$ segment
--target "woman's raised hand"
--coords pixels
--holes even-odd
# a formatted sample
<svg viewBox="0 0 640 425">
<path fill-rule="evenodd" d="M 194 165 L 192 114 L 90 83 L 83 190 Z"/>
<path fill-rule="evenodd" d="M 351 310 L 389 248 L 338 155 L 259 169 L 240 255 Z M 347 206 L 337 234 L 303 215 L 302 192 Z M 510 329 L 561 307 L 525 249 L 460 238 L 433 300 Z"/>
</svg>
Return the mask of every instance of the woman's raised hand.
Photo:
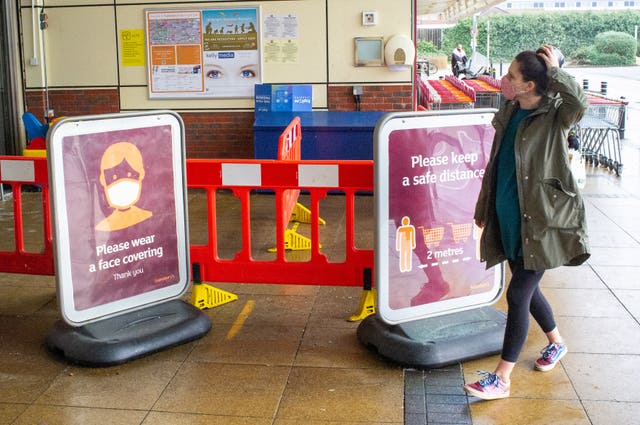
<svg viewBox="0 0 640 425">
<path fill-rule="evenodd" d="M 542 45 L 537 51 L 539 56 L 544 60 L 548 68 L 555 67 L 559 67 L 559 59 L 557 56 L 557 51 L 553 46 L 549 45 Z"/>
</svg>

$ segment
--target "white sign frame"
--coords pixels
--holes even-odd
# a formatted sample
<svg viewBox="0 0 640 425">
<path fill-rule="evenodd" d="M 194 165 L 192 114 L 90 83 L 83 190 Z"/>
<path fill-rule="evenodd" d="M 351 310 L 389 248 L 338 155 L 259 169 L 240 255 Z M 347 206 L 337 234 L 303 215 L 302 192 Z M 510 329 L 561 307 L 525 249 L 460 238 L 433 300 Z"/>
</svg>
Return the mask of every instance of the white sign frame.
<svg viewBox="0 0 640 425">
<path fill-rule="evenodd" d="M 47 140 L 49 179 L 51 190 L 51 200 L 56 278 L 59 306 L 64 320 L 71 326 L 78 326 L 164 302 L 182 296 L 187 289 L 190 277 L 185 155 L 184 140 L 184 125 L 179 115 L 171 111 L 151 111 L 140 113 L 100 115 L 68 118 L 60 120 L 48 133 Z M 177 245 L 170 248 L 175 249 L 177 259 L 175 283 L 155 289 L 87 308 L 80 309 L 76 308 L 72 273 L 73 249 L 75 253 L 79 248 L 74 248 L 70 239 L 70 228 L 79 224 L 69 222 L 68 217 L 67 189 L 65 183 L 64 159 L 63 150 L 65 138 L 82 137 L 94 134 L 102 134 L 120 130 L 156 128 L 170 126 L 171 136 L 171 152 L 166 152 L 173 169 L 173 186 L 164 187 L 171 192 L 168 196 L 173 196 Z"/>
</svg>

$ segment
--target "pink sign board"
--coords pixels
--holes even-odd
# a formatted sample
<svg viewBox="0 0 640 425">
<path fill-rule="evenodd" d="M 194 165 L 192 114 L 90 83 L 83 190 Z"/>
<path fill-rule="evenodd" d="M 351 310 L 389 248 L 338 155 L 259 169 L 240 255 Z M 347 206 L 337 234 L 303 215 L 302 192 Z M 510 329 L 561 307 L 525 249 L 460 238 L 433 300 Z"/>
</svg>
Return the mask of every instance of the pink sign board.
<svg viewBox="0 0 640 425">
<path fill-rule="evenodd" d="M 182 143 L 182 127 L 178 117 L 169 113 L 158 116 L 147 114 L 132 116 L 92 117 L 64 120 L 54 128 L 50 137 L 50 171 L 52 175 L 56 250 L 56 274 L 63 316 L 70 324 L 79 324 L 164 300 L 180 294 L 186 289 L 188 274 Z"/>
<path fill-rule="evenodd" d="M 479 245 L 481 230 L 473 222 L 474 209 L 491 146 L 494 130 L 490 123 L 493 113 L 485 110 L 465 113 L 459 110 L 455 113 L 387 116 L 378 125 L 376 132 L 376 200 L 377 216 L 376 253 L 376 284 L 378 288 L 380 314 L 385 321 L 395 323 L 473 308 L 495 301 L 501 290 L 501 273 L 485 269 L 485 264 L 480 262 Z"/>
</svg>

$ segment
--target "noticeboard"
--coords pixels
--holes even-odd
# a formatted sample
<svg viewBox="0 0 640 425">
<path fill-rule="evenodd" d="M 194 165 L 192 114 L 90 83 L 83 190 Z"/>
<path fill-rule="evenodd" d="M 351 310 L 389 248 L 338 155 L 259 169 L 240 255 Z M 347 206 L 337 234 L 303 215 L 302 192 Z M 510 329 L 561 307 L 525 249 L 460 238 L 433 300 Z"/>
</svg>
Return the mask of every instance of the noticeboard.
<svg viewBox="0 0 640 425">
<path fill-rule="evenodd" d="M 380 120 L 375 131 L 375 182 L 376 204 L 375 280 L 377 288 L 379 314 L 384 321 L 394 324 L 474 308 L 495 302 L 502 291 L 502 275 L 500 266 L 487 271 L 479 259 L 479 244 L 481 229 L 475 226 L 473 217 L 476 202 L 495 131 L 491 125 L 494 110 L 457 110 L 434 113 L 401 113 L 387 115 Z"/>
<path fill-rule="evenodd" d="M 60 121 L 50 130 L 48 137 L 48 158 L 52 198 L 56 275 L 59 302 L 63 318 L 71 325 L 76 326 L 162 302 L 182 295 L 188 286 L 189 278 L 183 124 L 178 114 L 166 111 L 155 112 L 67 118 Z"/>
<path fill-rule="evenodd" d="M 204 9 L 149 9 L 145 11 L 148 64 L 149 97 L 153 99 L 162 98 L 252 98 L 254 84 L 262 82 L 261 67 L 260 32 L 260 7 L 208 7 Z"/>
</svg>

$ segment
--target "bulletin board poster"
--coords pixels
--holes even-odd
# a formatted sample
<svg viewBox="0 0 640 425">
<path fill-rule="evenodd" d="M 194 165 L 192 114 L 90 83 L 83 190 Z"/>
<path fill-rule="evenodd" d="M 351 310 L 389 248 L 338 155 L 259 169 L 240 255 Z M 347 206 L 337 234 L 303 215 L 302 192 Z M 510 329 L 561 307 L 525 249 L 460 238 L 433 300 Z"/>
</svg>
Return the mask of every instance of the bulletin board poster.
<svg viewBox="0 0 640 425">
<path fill-rule="evenodd" d="M 63 316 L 71 324 L 81 324 L 179 296 L 186 289 L 189 273 L 186 232 L 181 120 L 172 114 L 144 115 L 107 119 L 83 119 L 79 121 L 62 121 L 53 128 L 49 151 L 54 211 L 56 255 L 56 274 Z"/>
<path fill-rule="evenodd" d="M 502 274 L 500 268 L 486 270 L 485 264 L 480 262 L 480 238 L 482 230 L 474 224 L 474 211 L 495 131 L 491 125 L 493 110 L 477 110 L 469 113 L 459 111 L 435 114 L 421 113 L 417 115 L 393 114 L 387 116 L 378 123 L 374 137 L 376 145 L 375 158 L 376 227 L 375 280 L 378 291 L 379 314 L 384 321 L 393 324 L 455 312 L 490 304 L 496 301 L 502 290 Z"/>
<path fill-rule="evenodd" d="M 254 84 L 262 82 L 260 38 L 259 26 L 260 12 L 259 7 L 237 7 L 235 8 L 177 9 L 162 10 L 152 9 L 146 10 L 146 25 L 149 85 L 149 98 L 244 98 L 253 97 Z"/>
</svg>

